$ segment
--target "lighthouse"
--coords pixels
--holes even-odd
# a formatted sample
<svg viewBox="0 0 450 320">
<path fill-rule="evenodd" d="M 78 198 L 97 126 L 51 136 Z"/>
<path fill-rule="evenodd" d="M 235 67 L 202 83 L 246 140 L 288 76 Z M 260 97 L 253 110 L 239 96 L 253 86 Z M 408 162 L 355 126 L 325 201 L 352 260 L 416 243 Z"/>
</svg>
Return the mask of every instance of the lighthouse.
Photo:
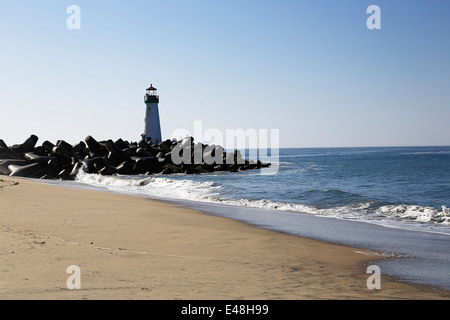
<svg viewBox="0 0 450 320">
<path fill-rule="evenodd" d="M 144 139 L 147 141 L 151 140 L 154 143 L 159 143 L 162 141 L 161 136 L 161 131 L 158 106 L 159 101 L 159 97 L 157 94 L 157 89 L 152 85 L 146 89 L 146 94 L 144 99 L 146 106 L 145 129 L 144 135 Z"/>
</svg>

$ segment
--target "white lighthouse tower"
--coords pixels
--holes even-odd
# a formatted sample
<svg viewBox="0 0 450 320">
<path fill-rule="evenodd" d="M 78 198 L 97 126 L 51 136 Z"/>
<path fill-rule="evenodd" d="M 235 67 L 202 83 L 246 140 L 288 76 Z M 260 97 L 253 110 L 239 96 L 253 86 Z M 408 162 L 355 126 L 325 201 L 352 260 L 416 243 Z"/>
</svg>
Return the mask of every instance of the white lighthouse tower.
<svg viewBox="0 0 450 320">
<path fill-rule="evenodd" d="M 146 94 L 144 99 L 146 106 L 145 131 L 144 135 L 144 139 L 147 141 L 151 140 L 154 143 L 158 143 L 162 142 L 161 133 L 158 105 L 159 101 L 159 97 L 156 92 L 158 90 L 151 85 L 150 87 L 146 89 Z"/>
</svg>

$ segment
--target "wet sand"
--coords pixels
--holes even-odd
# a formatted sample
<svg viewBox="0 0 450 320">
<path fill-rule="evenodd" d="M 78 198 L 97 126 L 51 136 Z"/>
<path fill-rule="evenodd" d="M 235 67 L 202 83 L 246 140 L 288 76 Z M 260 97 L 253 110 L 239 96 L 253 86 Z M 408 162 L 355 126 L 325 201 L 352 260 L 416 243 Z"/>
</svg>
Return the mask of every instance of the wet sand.
<svg viewBox="0 0 450 320">
<path fill-rule="evenodd" d="M 87 190 L 59 187 L 32 180 L 0 176 L 0 299 L 149 299 L 153 300 L 190 299 L 196 300 L 229 299 L 292 300 L 309 299 L 449 299 L 449 293 L 426 286 L 405 283 L 381 274 L 381 289 L 369 290 L 366 285 L 368 264 L 381 257 L 369 251 L 289 235 L 259 228 L 229 219 L 212 216 L 173 204 L 134 196 Z M 66 283 L 69 276 L 66 269 L 72 265 L 79 266 L 81 273 L 81 290 L 69 290 Z"/>
</svg>

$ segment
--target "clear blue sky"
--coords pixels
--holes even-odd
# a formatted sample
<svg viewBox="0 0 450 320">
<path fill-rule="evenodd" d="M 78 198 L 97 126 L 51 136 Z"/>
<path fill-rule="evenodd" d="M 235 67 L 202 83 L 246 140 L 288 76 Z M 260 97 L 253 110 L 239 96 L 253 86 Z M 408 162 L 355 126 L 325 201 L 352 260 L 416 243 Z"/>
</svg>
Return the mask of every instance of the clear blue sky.
<svg viewBox="0 0 450 320">
<path fill-rule="evenodd" d="M 40 141 L 64 139 L 73 144 L 91 134 L 98 139 L 119 138 L 136 141 L 144 129 L 144 92 L 151 83 L 158 88 L 163 139 L 179 128 L 193 130 L 194 121 L 203 121 L 203 129 L 280 129 L 280 147 L 396 146 L 401 145 L 450 145 L 450 1 L 440 0 L 339 1 L 273 0 L 203 0 L 113 1 L 109 0 L 35 1 L 2 1 L 0 5 L 0 137 L 9 145 L 21 142 L 32 134 L 39 135 Z M 66 8 L 73 3 L 81 8 L 81 30 L 68 30 Z M 366 8 L 373 3 L 381 8 L 381 30 L 368 30 Z"/>
</svg>

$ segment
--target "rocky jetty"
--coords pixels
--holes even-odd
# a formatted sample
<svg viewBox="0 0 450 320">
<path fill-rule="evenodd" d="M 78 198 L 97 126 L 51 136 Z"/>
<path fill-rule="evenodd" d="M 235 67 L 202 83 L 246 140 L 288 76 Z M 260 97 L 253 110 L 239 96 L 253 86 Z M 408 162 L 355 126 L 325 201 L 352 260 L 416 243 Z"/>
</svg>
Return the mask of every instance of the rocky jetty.
<svg viewBox="0 0 450 320">
<path fill-rule="evenodd" d="M 8 147 L 6 143 L 0 139 L 0 175 L 5 175 L 32 178 L 47 179 L 73 180 L 80 170 L 94 174 L 108 175 L 167 174 L 180 173 L 191 174 L 224 171 L 236 172 L 251 169 L 259 169 L 270 166 L 270 163 L 263 163 L 259 161 L 250 161 L 243 159 L 239 151 L 225 152 L 223 147 L 215 145 L 206 145 L 199 142 L 195 143 L 193 137 L 187 137 L 179 141 L 175 139 L 167 140 L 157 144 L 143 140 L 136 142 L 130 142 L 120 139 L 116 141 L 109 140 L 103 141 L 97 141 L 93 136 L 87 136 L 84 140 L 72 145 L 63 140 L 58 140 L 55 144 L 49 141 L 45 141 L 38 147 L 38 136 L 32 135 L 23 143 Z"/>
</svg>

